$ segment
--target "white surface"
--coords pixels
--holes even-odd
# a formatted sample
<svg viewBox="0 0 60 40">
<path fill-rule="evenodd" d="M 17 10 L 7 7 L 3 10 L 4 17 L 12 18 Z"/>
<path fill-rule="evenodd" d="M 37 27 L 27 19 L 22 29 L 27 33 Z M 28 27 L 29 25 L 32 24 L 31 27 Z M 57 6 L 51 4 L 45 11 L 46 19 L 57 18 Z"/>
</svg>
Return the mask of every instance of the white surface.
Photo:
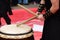
<svg viewBox="0 0 60 40">
<path fill-rule="evenodd" d="M 33 31 L 35 31 L 42 32 L 43 30 L 43 25 L 33 24 Z"/>
<path fill-rule="evenodd" d="M 27 25 L 24 24 L 19 26 L 18 28 L 16 25 L 17 24 L 13 24 L 11 25 L 5 25 L 0 28 L 0 31 L 4 33 L 12 34 L 16 34 L 25 33 L 29 32 L 31 29 L 31 27 Z"/>
</svg>

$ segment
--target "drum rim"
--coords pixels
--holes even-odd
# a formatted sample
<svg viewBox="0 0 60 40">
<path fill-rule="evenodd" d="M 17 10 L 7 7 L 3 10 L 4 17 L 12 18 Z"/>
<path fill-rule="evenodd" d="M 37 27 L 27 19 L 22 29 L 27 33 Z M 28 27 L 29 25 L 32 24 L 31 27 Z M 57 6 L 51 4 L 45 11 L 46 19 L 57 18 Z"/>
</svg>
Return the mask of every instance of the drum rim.
<svg viewBox="0 0 60 40">
<path fill-rule="evenodd" d="M 9 36 L 9 35 L 0 34 L 0 38 L 11 39 L 22 39 L 27 38 L 33 35 L 33 32 L 31 32 L 31 33 L 23 35 L 13 36 L 14 35 Z"/>
<path fill-rule="evenodd" d="M 11 34 L 5 33 L 0 31 L 0 34 L 9 35 L 18 36 L 19 35 L 23 35 L 28 34 L 32 32 L 33 32 L 32 28 L 29 32 L 25 33 L 15 34 Z"/>
</svg>

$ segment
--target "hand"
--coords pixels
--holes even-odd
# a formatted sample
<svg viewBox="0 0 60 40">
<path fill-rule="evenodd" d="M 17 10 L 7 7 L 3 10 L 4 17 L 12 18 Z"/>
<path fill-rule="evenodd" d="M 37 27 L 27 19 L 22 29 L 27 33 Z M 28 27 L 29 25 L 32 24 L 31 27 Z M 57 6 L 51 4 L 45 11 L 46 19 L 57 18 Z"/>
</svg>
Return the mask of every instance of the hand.
<svg viewBox="0 0 60 40">
<path fill-rule="evenodd" d="M 44 19 L 43 14 L 40 14 L 37 18 L 41 20 L 41 21 L 45 20 L 45 17 Z"/>
</svg>

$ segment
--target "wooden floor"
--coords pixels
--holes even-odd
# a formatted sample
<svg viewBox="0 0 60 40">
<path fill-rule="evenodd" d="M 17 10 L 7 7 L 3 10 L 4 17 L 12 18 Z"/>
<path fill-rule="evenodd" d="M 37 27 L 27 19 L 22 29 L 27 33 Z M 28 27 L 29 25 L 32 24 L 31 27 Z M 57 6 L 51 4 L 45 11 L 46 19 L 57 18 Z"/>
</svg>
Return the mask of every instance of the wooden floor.
<svg viewBox="0 0 60 40">
<path fill-rule="evenodd" d="M 26 5 L 22 5 L 27 8 L 32 8 L 37 7 L 38 9 L 39 4 L 33 5 L 35 4 L 30 4 Z M 20 7 L 16 5 L 17 6 L 11 6 L 12 9 L 18 9 L 22 7 Z"/>
</svg>

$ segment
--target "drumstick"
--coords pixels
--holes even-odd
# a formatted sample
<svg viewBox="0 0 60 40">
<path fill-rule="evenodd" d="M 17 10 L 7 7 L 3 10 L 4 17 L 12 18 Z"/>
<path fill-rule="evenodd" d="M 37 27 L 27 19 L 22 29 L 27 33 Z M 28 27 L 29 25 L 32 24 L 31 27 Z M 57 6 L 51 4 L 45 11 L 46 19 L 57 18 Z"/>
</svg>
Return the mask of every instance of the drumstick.
<svg viewBox="0 0 60 40">
<path fill-rule="evenodd" d="M 24 9 L 30 13 L 36 16 L 39 16 L 37 14 L 27 8 L 20 4 L 17 4 L 18 6 Z"/>
<path fill-rule="evenodd" d="M 20 24 L 17 24 L 17 27 L 20 25 L 25 23 L 37 17 L 38 16 L 34 16 L 30 18 L 21 22 Z"/>
<path fill-rule="evenodd" d="M 27 22 L 33 19 L 38 16 L 37 14 L 25 7 L 19 4 L 17 5 L 20 7 L 21 7 L 32 14 L 36 15 L 35 16 L 30 18 L 26 20 L 25 20 L 19 24 L 16 25 L 18 26 Z"/>
</svg>

